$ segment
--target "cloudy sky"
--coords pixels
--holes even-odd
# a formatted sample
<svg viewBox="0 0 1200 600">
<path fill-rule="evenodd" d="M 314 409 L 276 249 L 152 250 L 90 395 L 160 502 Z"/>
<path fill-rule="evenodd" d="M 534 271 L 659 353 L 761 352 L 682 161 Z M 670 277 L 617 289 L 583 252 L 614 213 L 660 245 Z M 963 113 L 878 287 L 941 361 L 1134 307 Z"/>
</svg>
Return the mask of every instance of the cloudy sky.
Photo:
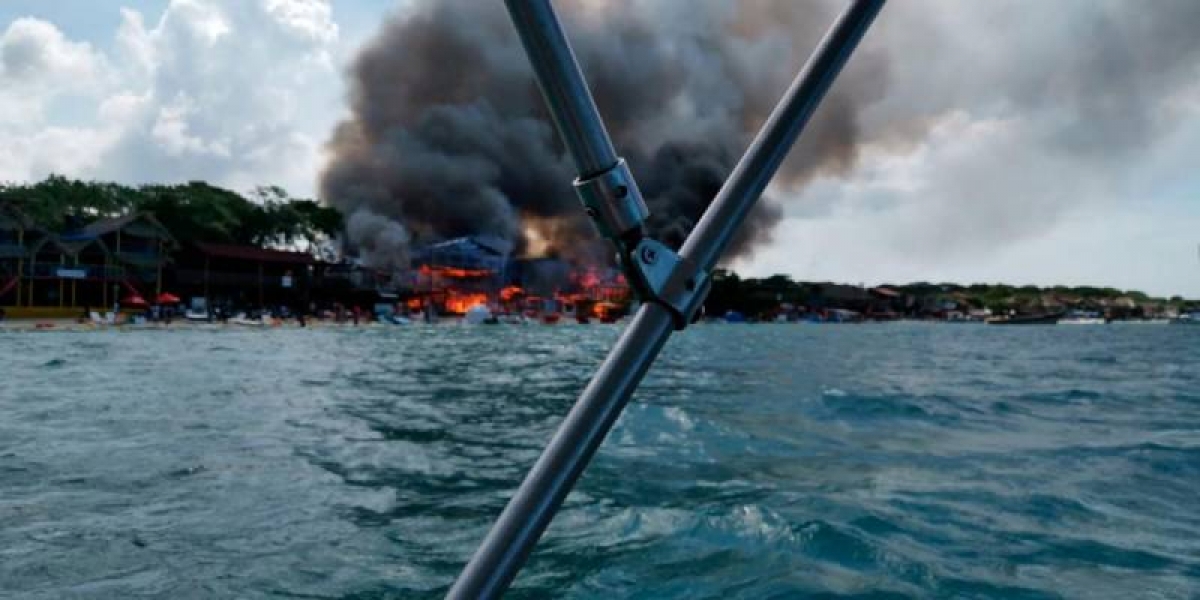
<svg viewBox="0 0 1200 600">
<path fill-rule="evenodd" d="M 932 281 L 1093 284 L 1200 297 L 1200 36 L 1200 3 L 1090 1 L 954 3 L 913 0 L 888 6 L 863 50 L 888 55 L 888 91 L 866 110 L 863 126 L 872 131 L 849 166 L 796 190 L 780 190 L 784 217 L 769 244 L 734 265 L 748 274 L 788 273 L 798 278 L 868 283 L 926 280 Z M 52 172 L 132 183 L 203 179 L 244 191 L 257 184 L 280 184 L 298 195 L 315 195 L 325 141 L 346 112 L 345 67 L 398 3 L 387 0 L 0 0 L 0 181 L 34 181 Z"/>
</svg>

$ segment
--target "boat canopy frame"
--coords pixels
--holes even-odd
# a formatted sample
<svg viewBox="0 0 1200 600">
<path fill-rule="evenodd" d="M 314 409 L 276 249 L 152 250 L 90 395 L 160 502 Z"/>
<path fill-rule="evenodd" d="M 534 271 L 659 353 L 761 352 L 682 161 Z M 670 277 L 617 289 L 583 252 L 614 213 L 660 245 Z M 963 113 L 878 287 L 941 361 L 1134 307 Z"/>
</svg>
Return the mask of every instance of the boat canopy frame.
<svg viewBox="0 0 1200 600">
<path fill-rule="evenodd" d="M 536 78 L 557 129 L 577 169 L 576 192 L 601 234 L 613 241 L 627 277 L 643 303 L 449 591 L 447 598 L 457 600 L 498 598 L 506 591 L 674 330 L 686 327 L 706 298 L 708 277 L 884 4 L 884 0 L 853 0 L 830 28 L 768 118 L 677 254 L 646 234 L 644 223 L 649 213 L 626 162 L 618 156 L 550 0 L 505 0 L 506 7 L 532 64 Z"/>
</svg>

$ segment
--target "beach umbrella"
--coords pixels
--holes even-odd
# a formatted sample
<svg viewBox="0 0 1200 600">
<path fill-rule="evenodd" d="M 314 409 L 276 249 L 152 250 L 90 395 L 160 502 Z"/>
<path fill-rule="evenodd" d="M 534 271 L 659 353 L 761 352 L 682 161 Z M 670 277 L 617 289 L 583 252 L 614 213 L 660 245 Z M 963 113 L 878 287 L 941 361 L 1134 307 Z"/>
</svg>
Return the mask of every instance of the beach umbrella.
<svg viewBox="0 0 1200 600">
<path fill-rule="evenodd" d="M 164 292 L 159 294 L 157 298 L 157 304 L 177 304 L 181 302 L 180 298 L 168 292 Z"/>
<path fill-rule="evenodd" d="M 121 304 L 126 306 L 135 307 L 144 307 L 148 305 L 145 299 L 139 295 L 132 294 L 122 299 Z"/>
</svg>

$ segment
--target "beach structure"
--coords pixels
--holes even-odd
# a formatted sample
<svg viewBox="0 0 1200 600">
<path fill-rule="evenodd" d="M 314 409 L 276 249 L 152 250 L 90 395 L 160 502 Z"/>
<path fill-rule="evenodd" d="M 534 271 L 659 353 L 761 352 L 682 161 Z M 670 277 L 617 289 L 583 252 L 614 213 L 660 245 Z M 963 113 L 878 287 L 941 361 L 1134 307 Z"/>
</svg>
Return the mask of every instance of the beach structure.
<svg viewBox="0 0 1200 600">
<path fill-rule="evenodd" d="M 21 306 L 25 300 L 24 289 L 25 269 L 27 265 L 31 246 L 39 245 L 48 234 L 34 226 L 31 220 L 17 207 L 10 203 L 0 203 L 0 305 Z"/>
<path fill-rule="evenodd" d="M 162 292 L 161 284 L 169 250 L 175 246 L 174 237 L 149 213 L 136 213 L 117 218 L 101 219 L 58 235 L 38 227 L 16 206 L 0 204 L 0 306 L 72 308 L 90 306 L 109 306 L 125 295 L 154 296 Z"/>
<path fill-rule="evenodd" d="M 432 304 L 439 313 L 464 314 L 474 305 L 498 304 L 500 292 L 508 282 L 510 258 L 513 248 L 511 242 L 494 236 L 480 235 L 460 237 L 416 248 L 411 258 L 412 268 L 403 279 L 402 290 L 414 300 L 414 306 Z"/>
<path fill-rule="evenodd" d="M 108 306 L 123 297 L 153 298 L 162 293 L 164 269 L 169 262 L 169 253 L 178 245 L 171 234 L 151 213 L 133 213 L 122 216 L 97 220 L 78 229 L 64 233 L 57 238 L 58 243 L 70 256 L 71 267 L 66 270 L 58 269 L 54 272 L 60 283 L 70 280 L 73 293 L 68 306 L 93 305 Z"/>
<path fill-rule="evenodd" d="M 185 245 L 175 258 L 175 267 L 170 273 L 172 290 L 194 308 L 205 310 L 217 305 L 248 306 L 301 306 L 307 304 L 316 272 L 317 263 L 313 256 L 305 252 L 275 250 L 243 245 L 196 242 Z"/>
</svg>

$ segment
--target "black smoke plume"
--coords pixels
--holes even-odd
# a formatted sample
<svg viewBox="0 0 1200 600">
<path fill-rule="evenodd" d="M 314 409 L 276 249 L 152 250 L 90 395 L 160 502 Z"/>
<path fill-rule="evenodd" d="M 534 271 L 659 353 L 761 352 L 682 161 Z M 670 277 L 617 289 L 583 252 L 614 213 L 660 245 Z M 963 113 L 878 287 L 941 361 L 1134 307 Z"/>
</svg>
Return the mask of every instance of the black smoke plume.
<svg viewBox="0 0 1200 600">
<path fill-rule="evenodd" d="M 349 232 L 352 242 L 377 254 L 405 236 L 376 222 L 379 215 L 400 224 L 414 244 L 472 234 L 493 234 L 515 242 L 520 251 L 533 251 L 533 237 L 543 250 L 569 258 L 594 260 L 607 252 L 584 217 L 570 185 L 574 173 L 549 122 L 527 60 L 500 2 L 469 0 L 426 0 L 390 19 L 350 66 L 350 118 L 339 125 L 328 145 L 331 158 L 321 177 L 321 195 L 359 225 Z M 681 243 L 727 176 L 741 153 L 841 5 L 787 0 L 659 0 L 556 2 L 557 6 L 619 153 L 627 158 L 652 211 L 651 233 L 674 246 Z M 832 92 L 781 174 L 780 185 L 795 186 L 822 170 L 846 170 L 854 161 L 860 107 L 883 96 L 887 70 L 882 54 L 863 51 Z M 782 211 L 766 197 L 753 212 L 728 256 L 749 253 L 768 238 Z"/>
</svg>

